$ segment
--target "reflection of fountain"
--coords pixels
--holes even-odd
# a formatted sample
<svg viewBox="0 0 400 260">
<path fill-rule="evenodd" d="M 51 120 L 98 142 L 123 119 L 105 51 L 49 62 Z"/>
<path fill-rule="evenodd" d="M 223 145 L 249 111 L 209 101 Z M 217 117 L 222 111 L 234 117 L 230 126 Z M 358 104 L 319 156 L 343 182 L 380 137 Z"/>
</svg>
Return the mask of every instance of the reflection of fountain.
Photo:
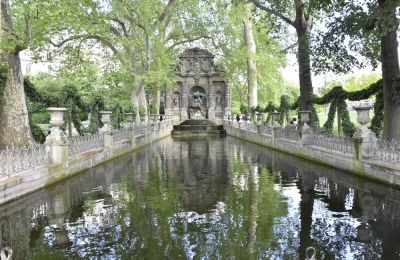
<svg viewBox="0 0 400 260">
<path fill-rule="evenodd" d="M 259 185 L 258 166 L 250 163 L 249 181 L 250 203 L 250 223 L 247 234 L 248 234 L 247 247 L 248 253 L 251 255 L 255 253 L 256 232 L 257 228 L 258 210 L 258 201 Z"/>
</svg>

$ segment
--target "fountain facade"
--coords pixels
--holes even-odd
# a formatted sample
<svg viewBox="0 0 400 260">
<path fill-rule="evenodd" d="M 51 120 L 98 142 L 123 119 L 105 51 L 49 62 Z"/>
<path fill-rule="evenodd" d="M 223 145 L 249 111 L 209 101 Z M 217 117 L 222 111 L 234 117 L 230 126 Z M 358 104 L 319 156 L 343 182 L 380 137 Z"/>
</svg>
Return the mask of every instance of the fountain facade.
<svg viewBox="0 0 400 260">
<path fill-rule="evenodd" d="M 230 105 L 231 101 L 230 88 L 230 84 L 224 78 L 224 72 L 217 67 L 214 63 L 214 56 L 209 51 L 197 48 L 185 50 L 180 56 L 180 65 L 176 72 L 177 78 L 176 85 L 172 88 L 168 89 L 165 98 L 165 113 L 171 115 L 175 122 L 182 122 L 188 119 L 208 119 L 216 124 L 222 124 L 225 115 L 230 115 L 231 111 Z"/>
</svg>

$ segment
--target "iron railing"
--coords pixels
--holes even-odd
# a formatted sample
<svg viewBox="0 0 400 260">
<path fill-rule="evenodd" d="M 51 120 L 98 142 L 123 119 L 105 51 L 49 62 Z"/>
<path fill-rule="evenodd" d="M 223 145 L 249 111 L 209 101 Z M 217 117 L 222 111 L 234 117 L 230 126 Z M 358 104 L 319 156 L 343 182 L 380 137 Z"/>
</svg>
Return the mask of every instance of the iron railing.
<svg viewBox="0 0 400 260">
<path fill-rule="evenodd" d="M 400 144 L 398 141 L 392 140 L 379 140 L 375 143 L 374 147 L 375 146 L 373 150 L 372 159 L 375 159 L 393 163 L 400 163 Z"/>
<path fill-rule="evenodd" d="M 294 140 L 295 141 L 299 141 L 300 139 L 299 131 L 294 127 L 286 127 L 282 129 L 280 133 L 280 137 L 284 139 Z"/>
<path fill-rule="evenodd" d="M 129 136 L 129 132 L 127 128 L 120 128 L 122 129 L 118 129 L 114 130 L 113 135 L 113 142 L 117 142 L 131 138 Z"/>
<path fill-rule="evenodd" d="M 91 150 L 96 148 L 103 147 L 104 145 L 104 135 L 102 134 L 96 134 L 94 135 L 89 135 L 74 137 L 68 139 L 68 155 L 71 156 L 77 155 Z"/>
<path fill-rule="evenodd" d="M 20 147 L 7 147 L 3 150 L 0 151 L 0 176 L 8 176 L 25 170 L 32 169 L 36 167 L 50 163 L 51 155 L 49 146 L 42 144 L 34 144 L 30 146 Z"/>
<path fill-rule="evenodd" d="M 325 149 L 341 152 L 347 154 L 352 154 L 354 150 L 354 144 L 352 139 L 348 137 L 333 136 L 329 135 L 315 133 L 311 135 L 310 140 L 309 140 L 311 145 L 314 145 L 320 147 L 327 148 Z"/>
</svg>

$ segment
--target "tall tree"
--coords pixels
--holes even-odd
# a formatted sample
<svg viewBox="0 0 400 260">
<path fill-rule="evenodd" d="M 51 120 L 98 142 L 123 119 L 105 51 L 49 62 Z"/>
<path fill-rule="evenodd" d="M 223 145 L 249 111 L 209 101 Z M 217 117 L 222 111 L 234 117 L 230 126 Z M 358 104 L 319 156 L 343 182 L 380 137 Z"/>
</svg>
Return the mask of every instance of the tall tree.
<svg viewBox="0 0 400 260">
<path fill-rule="evenodd" d="M 397 34 L 399 21 L 396 15 L 396 10 L 400 5 L 399 1 L 393 0 L 367 0 L 363 2 L 344 0 L 335 0 L 325 9 L 326 15 L 326 25 L 327 31 L 321 33 L 317 42 L 318 50 L 318 57 L 324 57 L 318 63 L 319 67 L 318 70 L 329 70 L 339 72 L 345 72 L 356 66 L 362 67 L 369 65 L 376 67 L 379 62 L 381 62 L 383 83 L 384 107 L 384 121 L 383 134 L 384 138 L 400 140 L 400 98 L 399 67 Z M 360 58 L 360 53 L 363 58 Z"/>
<path fill-rule="evenodd" d="M 273 36 L 274 22 L 268 23 L 260 22 L 260 17 L 251 13 L 251 5 L 246 1 L 239 0 L 233 2 L 224 0 L 216 1 L 213 14 L 215 18 L 214 24 L 218 24 L 217 30 L 212 32 L 213 42 L 217 54 L 221 56 L 219 63 L 224 67 L 226 76 L 232 83 L 232 107 L 233 111 L 238 111 L 241 105 L 249 104 L 249 98 L 246 99 L 252 91 L 253 104 L 250 104 L 250 108 L 259 104 L 264 106 L 270 101 L 274 101 L 278 95 L 278 89 L 282 89 L 283 81 L 279 69 L 284 66 L 284 55 L 281 46 Z M 248 26 L 251 26 L 251 34 L 246 34 Z M 251 42 L 245 39 L 246 35 L 248 39 L 252 38 Z M 251 91 L 251 87 L 249 91 L 249 86 L 254 86 Z M 253 52 L 248 48 L 252 46 Z"/>
<path fill-rule="evenodd" d="M 288 1 L 276 0 L 266 0 L 261 3 L 257 0 L 251 0 L 257 7 L 278 18 L 295 29 L 297 34 L 298 44 L 297 54 L 299 70 L 300 96 L 301 96 L 300 103 L 300 110 L 311 110 L 311 106 L 310 97 L 313 92 L 310 57 L 310 36 L 313 25 L 313 5 L 307 1 L 301 0 Z"/>
<path fill-rule="evenodd" d="M 244 30 L 244 40 L 247 51 L 247 72 L 248 94 L 248 106 L 250 110 L 258 105 L 257 90 L 257 68 L 255 59 L 256 53 L 256 43 L 254 38 L 253 29 L 253 25 L 251 19 L 252 15 L 251 14 L 251 7 L 248 3 L 244 3 L 244 13 L 242 18 Z"/>
<path fill-rule="evenodd" d="M 392 0 L 378 0 L 378 11 L 380 14 L 381 23 L 386 28 L 382 30 L 380 42 L 381 50 L 382 75 L 384 87 L 383 94 L 384 92 L 384 129 L 383 136 L 387 139 L 395 139 L 400 141 L 400 91 L 399 66 L 397 32 L 398 28 L 398 21 L 396 15 L 396 9 L 400 4 L 398 1 Z"/>
<path fill-rule="evenodd" d="M 30 41 L 31 34 L 30 33 L 29 14 L 25 15 L 26 20 L 25 37 L 18 36 L 18 32 L 15 30 L 11 5 L 8 0 L 0 0 L 0 6 L 0 61 L 8 71 L 4 86 L 0 88 L 2 98 L 0 104 L 0 145 L 15 145 L 19 146 L 33 144 L 33 139 L 30 130 L 26 100 L 24 90 L 19 53 L 25 48 L 25 44 Z"/>
</svg>

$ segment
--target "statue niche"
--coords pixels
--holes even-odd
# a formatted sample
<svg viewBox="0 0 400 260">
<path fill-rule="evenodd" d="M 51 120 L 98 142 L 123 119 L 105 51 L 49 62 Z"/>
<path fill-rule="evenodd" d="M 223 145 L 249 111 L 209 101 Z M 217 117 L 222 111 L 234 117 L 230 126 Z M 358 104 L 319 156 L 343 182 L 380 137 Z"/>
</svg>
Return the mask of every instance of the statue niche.
<svg viewBox="0 0 400 260">
<path fill-rule="evenodd" d="M 192 119 L 206 119 L 207 117 L 207 101 L 206 92 L 202 87 L 196 86 L 192 88 L 190 92 L 191 94 L 189 112 L 189 118 Z"/>
<path fill-rule="evenodd" d="M 175 92 L 173 93 L 172 102 L 172 108 L 175 110 L 179 110 L 179 102 L 180 96 L 179 92 Z"/>
</svg>

